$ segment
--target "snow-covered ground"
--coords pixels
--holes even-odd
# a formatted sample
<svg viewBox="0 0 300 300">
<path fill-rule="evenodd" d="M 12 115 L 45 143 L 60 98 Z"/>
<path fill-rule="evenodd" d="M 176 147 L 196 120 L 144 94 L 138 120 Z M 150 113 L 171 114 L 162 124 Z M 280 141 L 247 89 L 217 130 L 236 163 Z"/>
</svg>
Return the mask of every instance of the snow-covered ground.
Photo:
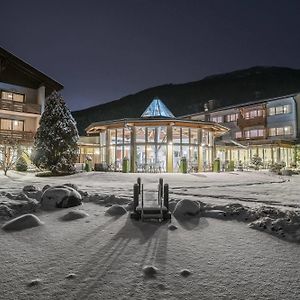
<svg viewBox="0 0 300 300">
<path fill-rule="evenodd" d="M 276 206 L 283 208 L 300 208 L 299 194 L 300 190 L 300 176 L 285 177 L 272 174 L 268 172 L 241 172 L 219 173 L 183 174 L 139 174 L 105 173 L 95 172 L 85 173 L 64 177 L 52 177 L 44 178 L 36 177 L 31 173 L 26 173 L 10 172 L 7 178 L 0 174 L 0 191 L 13 192 L 19 192 L 24 185 L 31 184 L 41 188 L 46 184 L 55 185 L 66 183 L 73 183 L 78 185 L 82 190 L 87 191 L 91 194 L 100 193 L 104 193 L 125 196 L 132 196 L 132 188 L 138 176 L 141 177 L 146 189 L 153 192 L 157 189 L 158 179 L 161 176 L 167 184 L 169 182 L 171 198 L 176 199 L 186 198 L 216 204 L 225 204 L 231 202 L 235 202 L 250 206 L 255 206 L 263 204 Z"/>
<path fill-rule="evenodd" d="M 72 209 L 62 209 L 51 212 L 40 212 L 36 214 L 45 225 L 17 232 L 6 232 L 0 229 L 0 286 L 1 290 L 0 299 L 255 299 L 299 299 L 300 281 L 300 244 L 285 241 L 269 234 L 251 229 L 243 222 L 221 220 L 203 217 L 180 221 L 172 217 L 172 223 L 179 228 L 173 231 L 168 229 L 168 224 L 146 223 L 131 220 L 127 214 L 119 217 L 111 217 L 104 214 L 108 207 L 86 202 L 76 209 L 84 210 L 89 216 L 85 218 L 72 221 L 62 221 L 61 217 Z M 293 210 L 299 208 L 300 176 L 294 176 L 285 178 L 261 172 L 186 174 L 147 174 L 91 173 L 79 174 L 67 177 L 45 178 L 34 177 L 34 174 L 10 172 L 8 179 L 0 174 L 0 192 L 19 193 L 25 185 L 32 184 L 40 188 L 47 184 L 56 185 L 67 183 L 77 184 L 80 189 L 91 194 L 111 194 L 127 197 L 132 196 L 132 185 L 140 174 L 147 190 L 154 192 L 160 175 L 170 186 L 171 198 L 199 200 L 211 204 L 223 205 L 234 202 L 253 207 L 267 204 L 278 208 Z M 143 268 L 146 264 L 158 268 L 157 276 L 149 279 L 143 275 Z M 184 269 L 191 270 L 191 275 L 185 278 L 179 274 Z M 33 279 L 38 279 L 37 284 L 29 285 Z"/>
</svg>

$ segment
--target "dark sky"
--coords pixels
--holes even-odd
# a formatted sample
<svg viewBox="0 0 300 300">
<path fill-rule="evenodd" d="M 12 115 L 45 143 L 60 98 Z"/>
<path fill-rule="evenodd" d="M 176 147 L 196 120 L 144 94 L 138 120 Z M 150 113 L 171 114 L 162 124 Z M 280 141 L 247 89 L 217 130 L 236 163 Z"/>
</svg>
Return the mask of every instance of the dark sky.
<svg viewBox="0 0 300 300">
<path fill-rule="evenodd" d="M 74 1 L 9 0 L 1 2 L 0 44 L 5 48 L 64 85 L 64 97 L 70 108 L 74 110 L 117 99 L 122 96 L 153 86 L 168 83 L 180 83 L 198 80 L 205 76 L 258 65 L 286 66 L 300 69 L 300 0 L 281 0 L 156 0 L 90 0 Z"/>
</svg>

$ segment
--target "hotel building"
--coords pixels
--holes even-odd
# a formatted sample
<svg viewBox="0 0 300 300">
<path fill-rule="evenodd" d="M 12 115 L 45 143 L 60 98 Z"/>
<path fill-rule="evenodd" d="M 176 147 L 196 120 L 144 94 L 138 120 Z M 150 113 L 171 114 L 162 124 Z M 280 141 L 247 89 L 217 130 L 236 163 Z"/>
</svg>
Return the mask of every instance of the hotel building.
<svg viewBox="0 0 300 300">
<path fill-rule="evenodd" d="M 35 133 L 39 125 L 39 121 L 45 105 L 45 98 L 55 90 L 60 90 L 64 87 L 57 82 L 31 66 L 6 50 L 0 47 L 0 144 L 11 138 L 17 140 L 21 145 L 29 150 L 33 142 Z"/>
<path fill-rule="evenodd" d="M 295 150 L 299 136 L 300 117 L 299 113 L 300 103 L 300 93 L 281 97 L 250 102 L 237 105 L 213 109 L 214 100 L 212 100 L 207 103 L 203 112 L 196 113 L 189 115 L 183 117 L 191 121 L 207 121 L 214 122 L 228 128 L 228 132 L 220 137 L 216 141 L 216 158 L 219 157 L 223 164 L 227 161 L 234 161 L 235 167 L 240 163 L 248 167 L 254 154 L 262 158 L 263 163 L 266 168 L 271 164 L 278 162 L 284 162 L 288 168 L 295 160 Z"/>
</svg>

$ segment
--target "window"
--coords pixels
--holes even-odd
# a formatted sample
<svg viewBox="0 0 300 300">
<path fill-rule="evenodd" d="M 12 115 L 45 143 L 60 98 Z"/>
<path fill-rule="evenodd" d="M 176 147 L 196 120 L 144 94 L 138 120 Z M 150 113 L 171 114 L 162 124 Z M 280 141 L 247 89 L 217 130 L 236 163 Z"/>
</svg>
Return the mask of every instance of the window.
<svg viewBox="0 0 300 300">
<path fill-rule="evenodd" d="M 235 133 L 235 138 L 238 138 L 236 139 L 241 138 L 242 138 L 242 133 L 243 132 L 239 131 Z"/>
<path fill-rule="evenodd" d="M 198 129 L 190 129 L 190 134 L 191 144 L 198 144 Z"/>
<path fill-rule="evenodd" d="M 263 112 L 263 110 L 261 109 L 256 109 L 258 110 L 253 110 L 245 112 L 244 114 L 244 118 L 247 119 L 252 119 L 258 117 L 260 117 L 264 115 Z"/>
<path fill-rule="evenodd" d="M 173 143 L 181 143 L 181 137 L 180 128 L 178 127 L 173 127 L 172 130 L 173 139 Z"/>
<path fill-rule="evenodd" d="M 147 130 L 147 134 L 148 132 L 147 137 L 148 135 L 147 141 L 151 143 L 154 142 L 156 142 L 156 128 L 154 127 L 148 127 Z"/>
<path fill-rule="evenodd" d="M 109 130 L 109 140 L 111 145 L 115 145 L 116 143 L 116 130 L 112 129 L 113 130 Z"/>
<path fill-rule="evenodd" d="M 211 116 L 210 121 L 218 123 L 223 123 L 223 116 Z"/>
<path fill-rule="evenodd" d="M 19 102 L 24 102 L 25 95 L 24 94 L 9 92 L 5 91 L 2 91 L 1 93 L 1 97 L 3 100 L 7 100 Z"/>
<path fill-rule="evenodd" d="M 187 128 L 182 128 L 182 143 L 185 144 L 189 144 L 189 129 Z"/>
<path fill-rule="evenodd" d="M 158 143 L 167 143 L 167 127 L 158 127 L 157 129 L 157 133 Z"/>
<path fill-rule="evenodd" d="M 292 126 L 286 126 L 286 127 L 270 128 L 269 129 L 269 136 L 280 136 L 291 135 L 293 133 Z"/>
<path fill-rule="evenodd" d="M 291 105 L 289 104 L 285 105 L 283 105 L 269 108 L 268 111 L 268 115 L 270 116 L 275 115 L 286 114 L 291 112 Z"/>
<path fill-rule="evenodd" d="M 118 128 L 117 131 L 117 144 L 123 144 L 123 130 L 122 128 Z"/>
<path fill-rule="evenodd" d="M 230 114 L 225 116 L 225 121 L 228 122 L 232 122 L 237 121 L 238 117 L 238 113 L 233 113 L 235 114 Z"/>
<path fill-rule="evenodd" d="M 245 138 L 248 139 L 260 137 L 263 137 L 264 135 L 265 130 L 263 129 L 252 129 L 250 130 L 245 130 Z"/>
<path fill-rule="evenodd" d="M 4 130 L 22 131 L 24 131 L 24 121 L 18 120 L 5 119 L 1 119 L 1 129 Z"/>
<path fill-rule="evenodd" d="M 128 128 L 124 128 L 124 143 L 126 144 L 130 144 L 131 138 L 131 130 Z"/>
<path fill-rule="evenodd" d="M 145 134 L 146 128 L 144 127 L 136 127 L 136 142 L 139 143 L 145 143 Z"/>
</svg>

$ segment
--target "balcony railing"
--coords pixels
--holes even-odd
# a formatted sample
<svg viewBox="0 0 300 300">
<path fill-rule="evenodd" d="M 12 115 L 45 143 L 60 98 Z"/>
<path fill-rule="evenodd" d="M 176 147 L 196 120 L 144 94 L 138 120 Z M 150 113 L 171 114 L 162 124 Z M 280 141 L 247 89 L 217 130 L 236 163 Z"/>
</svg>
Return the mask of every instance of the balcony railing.
<svg viewBox="0 0 300 300">
<path fill-rule="evenodd" d="M 8 130 L 0 129 L 0 142 L 2 142 L 6 140 L 15 140 L 23 142 L 27 142 L 29 143 L 33 142 L 35 133 L 33 132 L 24 131 L 20 131 Z"/>
<path fill-rule="evenodd" d="M 237 125 L 241 128 L 251 127 L 256 126 L 266 126 L 266 117 L 264 116 L 258 116 L 253 118 L 245 119 L 240 113 L 237 121 Z"/>
<path fill-rule="evenodd" d="M 41 112 L 41 106 L 37 104 L 25 103 L 8 100 L 2 99 L 0 99 L 0 110 L 4 110 L 16 112 L 23 112 L 27 113 L 40 114 Z"/>
</svg>

